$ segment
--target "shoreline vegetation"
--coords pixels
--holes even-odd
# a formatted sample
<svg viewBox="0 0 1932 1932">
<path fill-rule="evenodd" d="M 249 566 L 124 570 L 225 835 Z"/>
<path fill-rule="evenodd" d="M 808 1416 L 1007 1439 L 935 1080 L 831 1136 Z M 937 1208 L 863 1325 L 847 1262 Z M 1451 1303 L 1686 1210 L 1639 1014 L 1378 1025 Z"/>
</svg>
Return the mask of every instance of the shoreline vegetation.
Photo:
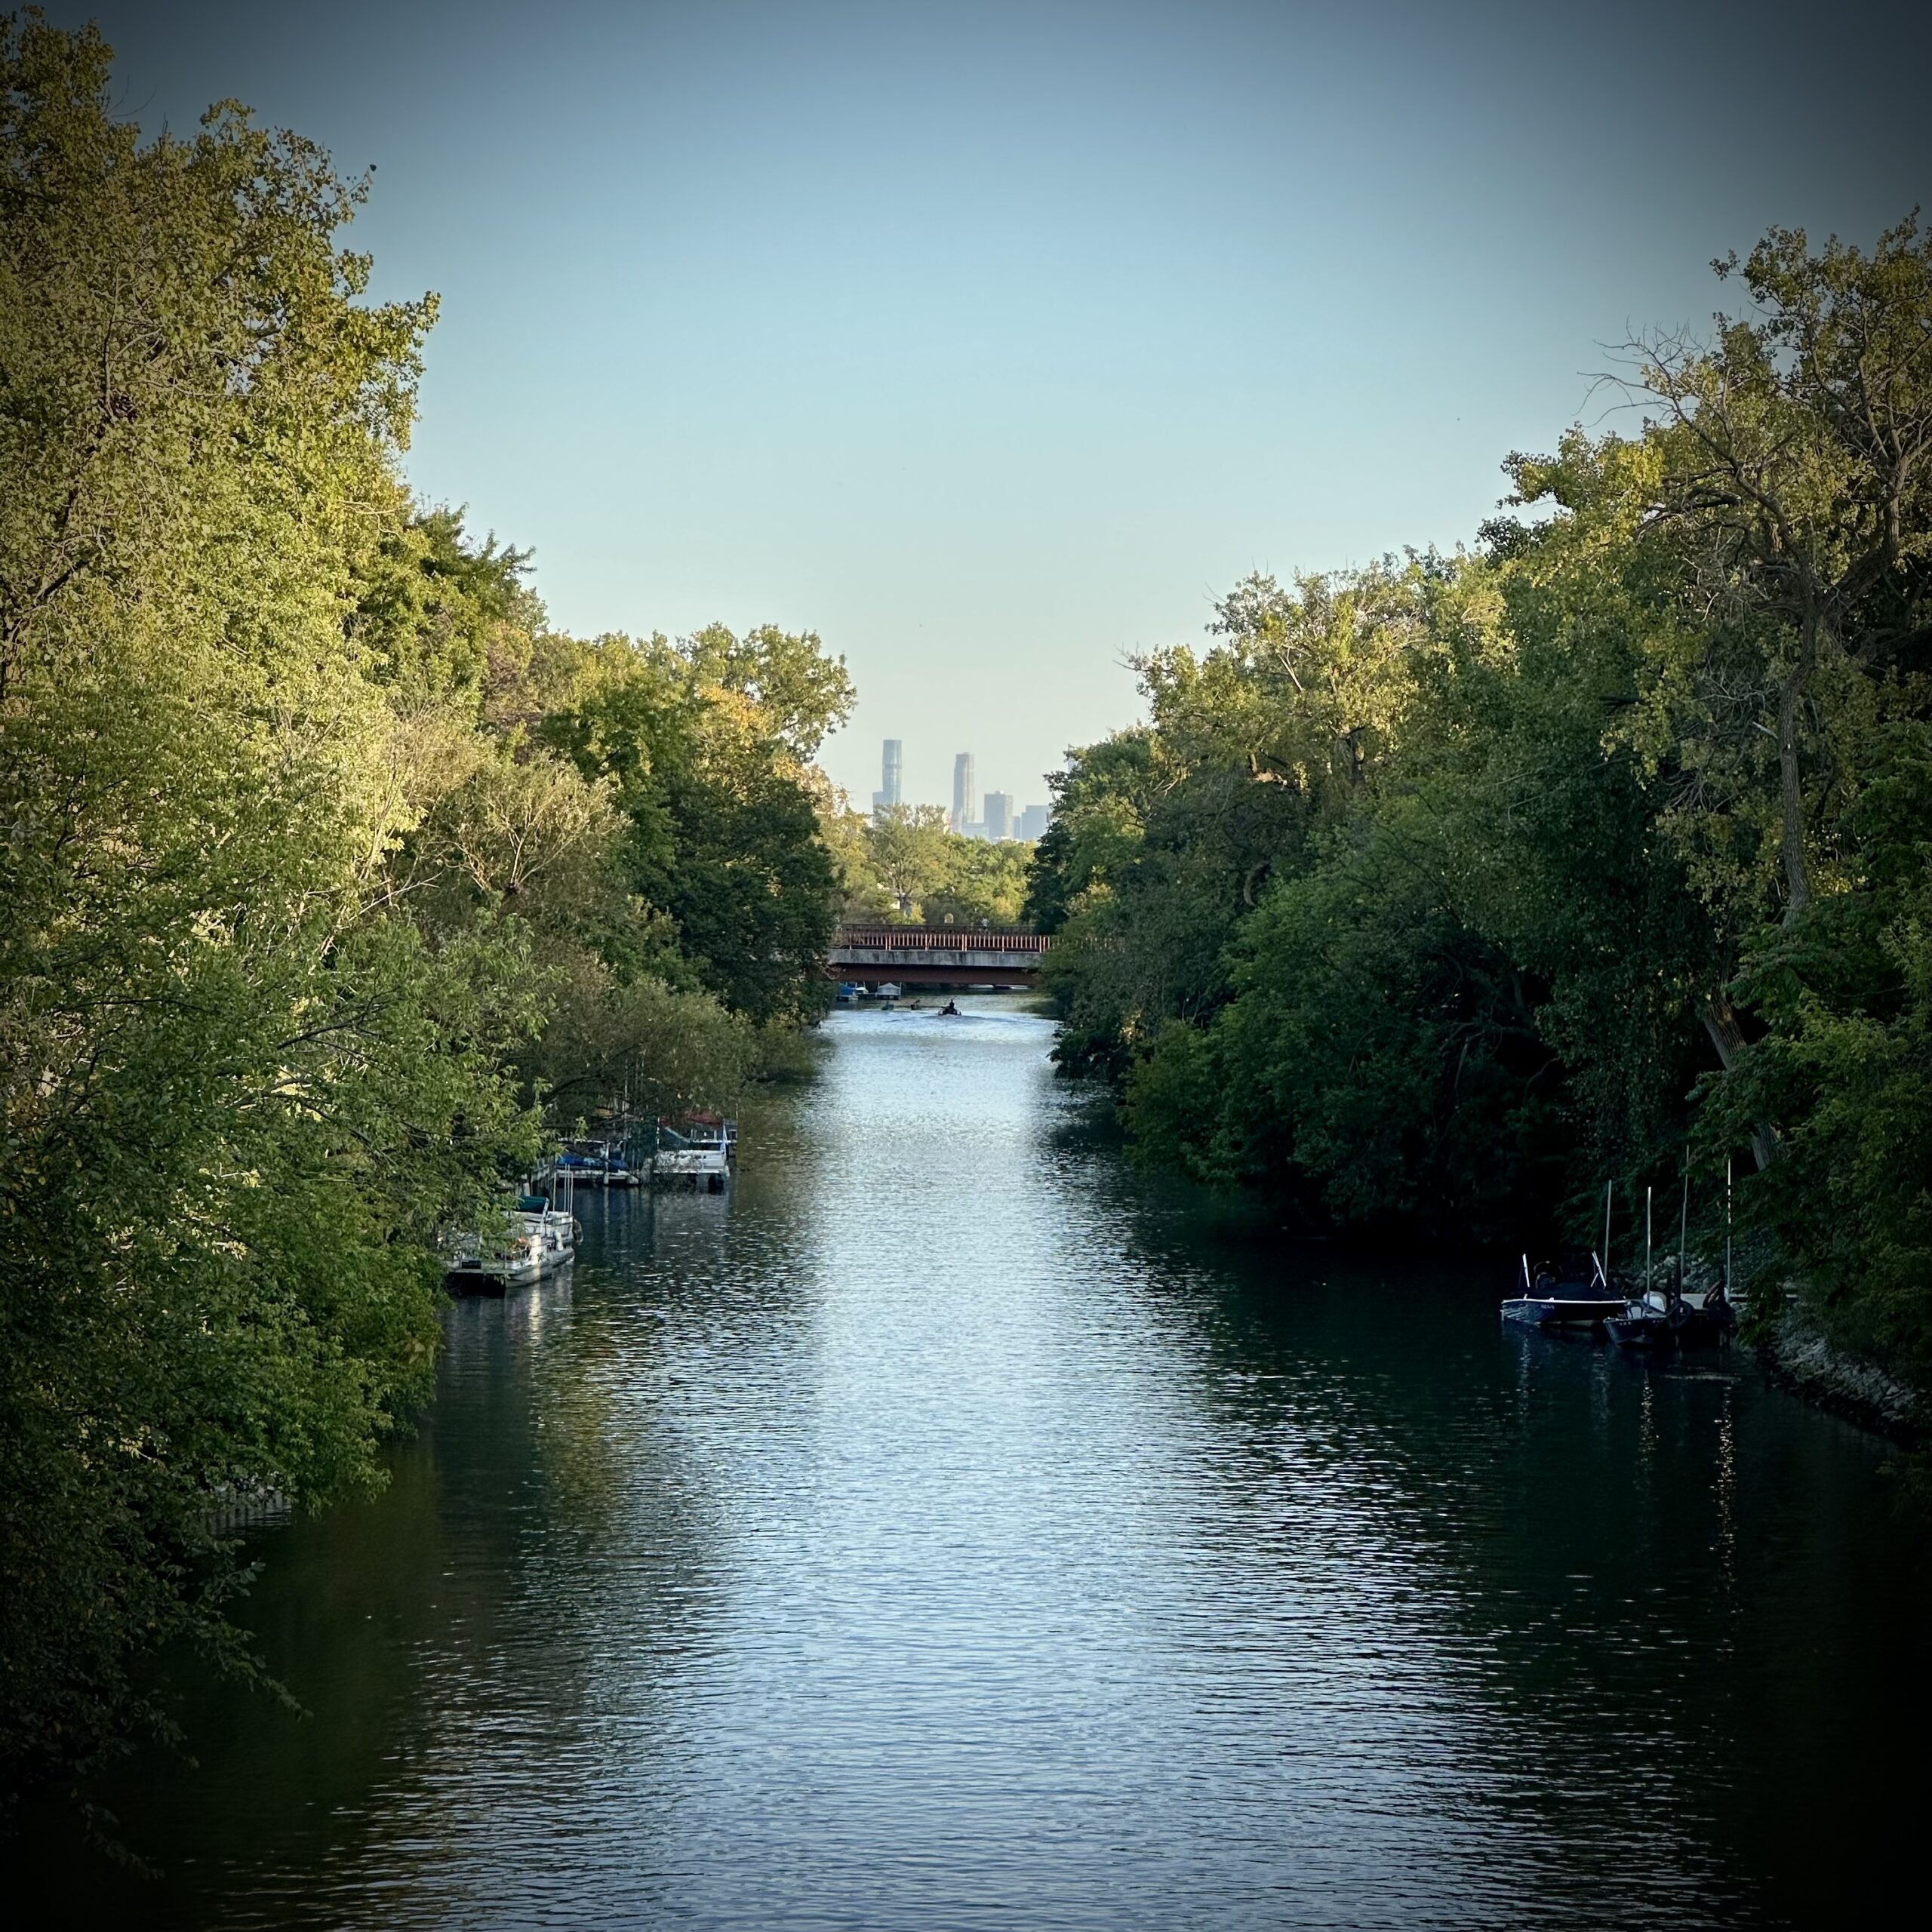
<svg viewBox="0 0 1932 1932">
<path fill-rule="evenodd" d="M 1360 570 L 1244 580 L 1216 605 L 1205 649 L 1160 649 L 1136 660 L 1149 721 L 1071 752 L 1029 884 L 1027 916 L 1061 940 L 1045 957 L 1065 1069 L 1109 1086 L 1137 1158 L 1260 1198 L 1291 1229 L 1510 1252 L 1602 1241 L 1605 1186 L 1614 1199 L 1613 1268 L 1641 1272 L 1647 1199 L 1672 1230 L 1687 1175 L 1692 1256 L 1707 1274 L 1733 1254 L 1749 1337 L 1786 1384 L 1896 1436 L 1918 1441 L 1932 1374 L 1932 245 L 1912 216 L 1863 249 L 1775 229 L 1746 258 L 1713 263 L 1727 306 L 1704 337 L 1658 333 L 1629 343 L 1601 387 L 1631 419 L 1626 433 L 1566 432 L 1552 454 L 1509 456 L 1509 497 L 1463 548 L 1392 555 Z"/>
<path fill-rule="evenodd" d="M 320 149 L 221 103 L 192 135 L 143 140 L 110 112 L 110 52 L 94 29 L 61 32 L 29 10 L 0 24 L 0 1029 L 6 1140 L 0 1184 L 0 1795 L 85 1775 L 139 1737 L 174 1734 L 145 1660 L 176 1643 L 258 1681 L 260 1669 L 229 1614 L 251 1577 L 233 1533 L 262 1501 L 306 1510 L 382 1486 L 381 1445 L 428 1396 L 440 1333 L 441 1240 L 494 1211 L 507 1180 L 620 1096 L 635 1116 L 731 1106 L 747 1081 L 796 1075 L 829 993 L 822 958 L 844 887 L 866 882 L 827 838 L 838 811 L 814 757 L 854 700 L 845 668 L 810 633 L 711 626 L 690 637 L 561 635 L 528 586 L 528 554 L 466 533 L 460 512 L 414 500 L 401 473 L 435 300 L 369 302 L 370 261 L 340 245 L 368 184 L 341 179 Z"/>
</svg>

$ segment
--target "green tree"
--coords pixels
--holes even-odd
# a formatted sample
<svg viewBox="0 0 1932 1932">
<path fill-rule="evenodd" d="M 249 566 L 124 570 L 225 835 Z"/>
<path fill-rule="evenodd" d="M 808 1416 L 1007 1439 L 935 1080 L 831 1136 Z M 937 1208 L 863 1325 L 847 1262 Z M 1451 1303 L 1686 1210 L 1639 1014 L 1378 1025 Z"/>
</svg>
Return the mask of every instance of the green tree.
<svg viewBox="0 0 1932 1932">
<path fill-rule="evenodd" d="M 766 629 L 741 642 L 716 626 L 681 647 L 660 637 L 639 643 L 617 635 L 575 648 L 571 694 L 537 725 L 540 741 L 569 757 L 586 780 L 601 785 L 629 823 L 623 861 L 630 891 L 669 920 L 698 980 L 755 1023 L 797 1023 L 821 1013 L 829 989 L 822 967 L 836 914 L 838 873 L 823 837 L 813 773 L 800 761 L 850 697 L 841 666 L 826 666 L 816 640 Z"/>
<path fill-rule="evenodd" d="M 1639 1182 L 1750 1147 L 1761 1169 L 1739 1190 L 1769 1309 L 1794 1287 L 1830 1332 L 1932 1390 L 1931 1201 L 1926 1084 L 1925 879 L 1932 833 L 1932 246 L 1908 220 L 1866 252 L 1775 229 L 1739 269 L 1755 312 L 1719 320 L 1713 340 L 1651 339 L 1631 385 L 1648 417 L 1631 435 L 1566 435 L 1552 456 L 1509 459 L 1517 503 L 1545 513 L 1485 525 L 1480 552 L 1331 580 L 1250 580 L 1217 607 L 1216 646 L 1145 660 L 1150 725 L 1073 755 L 1029 886 L 1034 915 L 1061 934 L 1049 971 L 1066 1019 L 1061 1057 L 1115 1078 L 1140 1143 L 1210 1177 L 1262 1185 L 1338 1223 L 1495 1234 L 1567 1215 L 1581 1232 L 1604 1178 Z"/>
<path fill-rule="evenodd" d="M 863 834 L 864 861 L 871 875 L 883 890 L 899 918 L 912 919 L 920 916 L 920 904 L 947 872 L 949 838 L 943 810 L 934 805 L 900 805 L 876 809 Z"/>
<path fill-rule="evenodd" d="M 94 32 L 59 32 L 29 13 L 0 26 L 0 1751 L 7 1783 L 88 1764 L 160 1712 L 131 1687 L 136 1654 L 178 1635 L 241 1663 L 223 1610 L 243 1577 L 212 1527 L 224 1506 L 270 1491 L 306 1505 L 380 1481 L 379 1441 L 423 1389 L 436 1335 L 437 1233 L 493 1192 L 499 1164 L 535 1151 L 505 1062 L 534 1023 L 520 938 L 486 919 L 435 946 L 395 907 L 387 869 L 424 795 L 397 771 L 402 721 L 344 641 L 357 586 L 405 521 L 395 469 L 431 304 L 366 305 L 367 262 L 334 244 L 358 198 L 312 146 L 220 108 L 193 139 L 142 143 L 106 112 L 108 52 Z"/>
<path fill-rule="evenodd" d="M 922 913 L 927 924 L 1011 928 L 1022 924 L 1030 869 L 1031 846 L 1017 841 L 992 841 L 946 834 L 940 873 L 923 897 Z"/>
</svg>

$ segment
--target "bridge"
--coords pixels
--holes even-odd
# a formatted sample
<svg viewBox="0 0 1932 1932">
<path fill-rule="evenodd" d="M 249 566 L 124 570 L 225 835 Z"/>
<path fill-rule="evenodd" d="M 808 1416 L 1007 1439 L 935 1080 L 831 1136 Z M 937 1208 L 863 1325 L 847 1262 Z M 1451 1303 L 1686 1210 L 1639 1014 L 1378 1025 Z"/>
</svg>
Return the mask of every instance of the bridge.
<svg viewBox="0 0 1932 1932">
<path fill-rule="evenodd" d="M 842 927 L 837 931 L 827 955 L 826 973 L 832 979 L 871 985 L 1034 986 L 1038 983 L 1041 956 L 1051 944 L 1050 936 L 1033 933 L 959 927 Z"/>
</svg>

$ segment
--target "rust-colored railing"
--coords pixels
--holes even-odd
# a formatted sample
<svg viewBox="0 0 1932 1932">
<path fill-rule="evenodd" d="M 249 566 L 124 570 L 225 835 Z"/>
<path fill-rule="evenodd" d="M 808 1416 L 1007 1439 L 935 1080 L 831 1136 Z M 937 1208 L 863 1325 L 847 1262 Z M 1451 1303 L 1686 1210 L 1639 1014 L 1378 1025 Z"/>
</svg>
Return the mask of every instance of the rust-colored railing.
<svg viewBox="0 0 1932 1932">
<path fill-rule="evenodd" d="M 1049 949 L 1052 943 L 1050 934 L 957 926 L 938 927 L 841 927 L 832 939 L 832 948 L 874 951 L 968 951 L 1039 954 Z"/>
</svg>

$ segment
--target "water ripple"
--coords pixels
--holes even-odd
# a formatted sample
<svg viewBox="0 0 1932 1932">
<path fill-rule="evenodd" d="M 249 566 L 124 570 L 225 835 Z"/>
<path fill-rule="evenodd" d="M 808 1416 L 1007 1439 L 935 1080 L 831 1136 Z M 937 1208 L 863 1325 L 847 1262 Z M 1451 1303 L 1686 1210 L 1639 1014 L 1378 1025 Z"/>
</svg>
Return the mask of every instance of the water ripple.
<svg viewBox="0 0 1932 1932">
<path fill-rule="evenodd" d="M 735 1196 L 592 1199 L 574 1282 L 515 1301 L 454 1309 L 439 1407 L 381 1503 L 263 1534 L 263 1640 L 315 1712 L 302 1727 L 204 1685 L 189 1714 L 208 1746 L 199 1775 L 137 1774 L 116 1801 L 133 1838 L 174 1848 L 166 1878 L 140 1896 L 149 1920 L 226 1927 L 1144 1927 L 1769 1924 L 1829 1921 L 1895 1877 L 1925 1783 L 1902 1743 L 1923 1693 L 1928 1585 L 1924 1540 L 1892 1515 L 1872 1444 L 1764 1389 L 1740 1362 L 1654 1368 L 1497 1327 L 1489 1269 L 1374 1265 L 1302 1245 L 1136 1180 L 1048 1064 L 1044 1023 L 991 1000 L 957 1028 L 909 1014 L 840 1016 L 819 1082 L 750 1121 Z"/>
</svg>

